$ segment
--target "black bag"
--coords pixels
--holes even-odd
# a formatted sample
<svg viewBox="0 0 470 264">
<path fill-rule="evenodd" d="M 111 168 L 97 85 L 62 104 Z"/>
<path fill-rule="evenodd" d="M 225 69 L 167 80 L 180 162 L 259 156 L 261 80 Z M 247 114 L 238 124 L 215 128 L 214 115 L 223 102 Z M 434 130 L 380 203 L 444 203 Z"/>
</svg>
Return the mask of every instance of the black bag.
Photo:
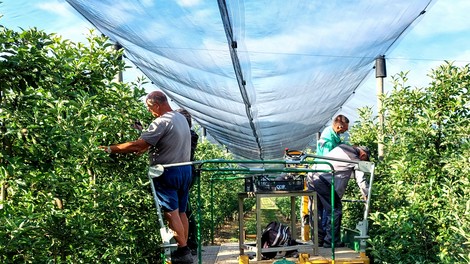
<svg viewBox="0 0 470 264">
<path fill-rule="evenodd" d="M 261 242 L 262 248 L 280 247 L 296 245 L 297 243 L 293 240 L 291 235 L 289 226 L 287 226 L 275 221 L 273 221 L 267 225 L 262 234 L 261 238 Z M 289 256 L 298 251 L 292 249 L 291 251 L 269 252 L 262 253 L 263 258 L 267 259 L 271 259 L 276 257 L 280 257 Z"/>
</svg>

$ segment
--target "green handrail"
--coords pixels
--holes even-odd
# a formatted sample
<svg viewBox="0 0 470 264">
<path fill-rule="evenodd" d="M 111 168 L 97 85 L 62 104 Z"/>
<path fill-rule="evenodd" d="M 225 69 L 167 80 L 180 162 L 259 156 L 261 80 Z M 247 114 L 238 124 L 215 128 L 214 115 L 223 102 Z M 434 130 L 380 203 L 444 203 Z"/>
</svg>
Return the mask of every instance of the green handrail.
<svg viewBox="0 0 470 264">
<path fill-rule="evenodd" d="M 219 175 L 228 174 L 234 175 L 243 174 L 280 173 L 285 172 L 283 173 L 323 172 L 325 173 L 330 172 L 334 172 L 334 168 L 329 162 L 323 161 L 308 161 L 304 160 L 300 161 L 282 160 L 232 160 L 215 159 L 209 160 L 187 162 L 161 165 L 164 168 L 189 165 L 196 165 L 196 170 L 198 173 L 206 171 L 207 172 L 223 172 Z M 198 217 L 197 229 L 198 251 L 198 263 L 202 263 L 201 229 L 201 224 L 202 219 L 201 212 L 201 190 L 200 177 L 197 177 L 197 203 L 198 207 L 197 211 Z M 303 168 L 295 167 L 297 168 L 285 167 L 285 165 L 305 165 L 324 164 L 330 167 L 330 170 L 323 170 L 308 168 Z M 218 164 L 220 165 L 225 164 L 226 166 L 232 164 L 243 165 L 241 164 L 255 165 L 253 164 L 264 165 L 261 167 L 226 167 L 206 168 L 203 166 L 209 164 Z M 218 178 L 210 179 L 213 180 L 232 180 L 241 179 L 245 177 L 237 177 L 232 177 Z M 282 168 L 274 168 L 266 167 L 266 165 L 274 165 L 272 164 L 284 165 Z M 213 216 L 211 216 L 211 228 L 213 229 Z M 213 192 L 211 189 L 211 208 L 212 206 L 212 202 Z M 213 236 L 214 231 L 212 230 L 211 232 Z M 213 242 L 213 237 L 212 238 L 212 244 Z"/>
<path fill-rule="evenodd" d="M 218 159 L 197 161 L 169 164 L 154 166 L 163 171 L 164 168 L 188 165 L 195 165 L 197 173 L 200 174 L 201 171 L 223 172 L 219 175 L 232 174 L 232 175 L 243 174 L 256 174 L 276 172 L 291 172 L 295 173 L 304 172 L 315 172 L 334 173 L 334 169 L 331 163 L 323 160 L 330 160 L 351 163 L 355 163 L 359 165 L 360 170 L 366 169 L 362 171 L 371 172 L 371 184 L 372 182 L 375 167 L 372 162 L 360 161 L 354 161 L 314 155 L 308 154 L 301 160 L 228 160 Z M 202 264 L 201 229 L 201 224 L 202 219 L 201 214 L 201 186 L 200 177 L 198 174 L 197 178 L 197 203 L 198 207 L 197 211 L 198 217 L 197 229 L 198 249 L 198 262 Z M 331 170 L 323 170 L 295 167 L 297 168 L 282 167 L 284 168 L 266 168 L 265 165 L 273 165 L 271 164 L 293 165 L 303 165 L 324 164 L 329 166 Z M 334 195 L 335 191 L 334 182 L 334 177 L 333 175 L 331 185 L 331 192 L 332 212 L 331 217 L 332 241 L 332 260 L 335 261 L 334 228 Z M 264 166 L 256 168 L 231 167 L 203 168 L 207 164 L 223 164 L 227 165 L 234 164 L 261 164 Z M 366 209 L 364 215 L 364 221 L 367 219 L 370 200 L 371 187 L 370 185 L 368 199 L 366 202 Z M 211 184 L 213 180 L 231 180 L 242 179 L 246 177 L 235 177 L 215 178 L 211 179 Z M 309 161 L 305 160 L 305 158 L 316 158 L 320 160 Z M 213 237 L 213 224 L 212 222 L 211 232 Z M 211 220 L 213 223 L 213 216 L 211 216 Z M 213 193 L 211 193 L 211 198 L 212 200 Z"/>
<path fill-rule="evenodd" d="M 331 240 L 332 260 L 334 264 L 335 258 L 335 234 L 334 221 L 335 201 L 334 197 L 335 191 L 335 178 L 334 173 L 331 178 L 331 222 Z"/>
<path fill-rule="evenodd" d="M 334 168 L 329 162 L 323 161 L 298 161 L 274 160 L 268 160 L 264 161 L 256 160 L 208 160 L 199 162 L 199 170 L 210 172 L 219 172 L 216 176 L 228 175 L 249 174 L 272 173 L 280 172 L 289 173 L 318 172 L 334 172 Z M 231 176 L 233 177 L 210 177 L 211 207 L 211 243 L 214 244 L 214 228 L 213 195 L 213 182 L 217 180 L 235 180 L 244 179 L 244 177 Z M 257 168 L 231 167 L 203 168 L 205 164 L 257 164 L 268 165 L 277 164 L 285 165 L 281 168 L 264 168 L 255 167 Z M 284 167 L 289 164 L 300 165 L 304 165 L 325 164 L 331 168 L 328 170 L 324 170 L 308 168 L 296 168 Z M 201 237 L 198 235 L 198 249 L 201 248 Z M 198 250 L 199 263 L 202 263 L 200 251 Z M 198 204 L 200 204 L 200 192 L 198 195 Z M 200 221 L 201 217 L 199 214 L 198 218 Z M 199 209 L 197 213 L 201 213 Z M 197 233 L 200 234 L 200 229 Z M 197 228 L 200 228 L 199 224 Z M 239 232 L 243 232 L 240 229 Z"/>
</svg>

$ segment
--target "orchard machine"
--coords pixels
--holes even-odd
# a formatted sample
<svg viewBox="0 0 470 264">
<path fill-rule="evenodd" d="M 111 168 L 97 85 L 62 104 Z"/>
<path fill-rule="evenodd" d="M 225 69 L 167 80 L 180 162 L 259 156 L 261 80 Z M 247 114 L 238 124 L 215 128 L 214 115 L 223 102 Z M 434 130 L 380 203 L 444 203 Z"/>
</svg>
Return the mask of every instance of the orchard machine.
<svg viewBox="0 0 470 264">
<path fill-rule="evenodd" d="M 157 210 L 163 249 L 164 249 L 164 263 L 171 263 L 171 250 L 176 247 L 173 237 L 173 232 L 165 225 L 153 184 L 152 178 L 158 177 L 164 173 L 165 168 L 177 166 L 191 165 L 196 167 L 197 208 L 197 235 L 199 239 L 197 263 L 210 263 L 203 260 L 201 241 L 201 182 L 200 178 L 210 173 L 211 200 L 213 197 L 213 185 L 218 181 L 245 180 L 245 189 L 238 194 L 239 214 L 239 238 L 238 249 L 230 253 L 232 261 L 238 259 L 239 263 L 271 263 L 277 260 L 263 260 L 262 255 L 267 252 L 283 252 L 295 250 L 299 253 L 295 258 L 282 259 L 288 263 L 371 263 L 366 254 L 366 250 L 368 235 L 368 219 L 374 175 L 375 164 L 367 161 L 356 161 L 337 159 L 307 154 L 301 151 L 291 150 L 286 149 L 283 160 L 225 160 L 219 159 L 160 165 L 150 167 L 148 173 Z M 316 192 L 306 190 L 305 180 L 308 173 L 335 173 L 330 161 L 352 163 L 356 169 L 369 174 L 369 187 L 367 200 L 342 199 L 343 202 L 358 203 L 363 204 L 363 214 L 355 229 L 343 228 L 341 240 L 347 245 L 343 248 L 335 248 L 334 244 L 329 248 L 318 248 L 317 213 L 315 209 L 309 212 L 307 199 L 303 197 L 312 196 L 316 202 Z M 290 228 L 296 245 L 287 245 L 280 247 L 266 248 L 261 245 L 262 224 L 260 220 L 261 204 L 261 198 L 291 197 L 291 207 Z M 256 241 L 250 242 L 245 240 L 243 213 L 243 199 L 256 198 Z M 297 238 L 295 229 L 297 228 L 297 215 L 300 211 L 301 237 Z M 331 200 L 334 205 L 334 177 L 332 177 L 331 188 Z M 301 197 L 300 208 L 296 208 L 295 197 Z M 332 228 L 335 220 L 332 214 L 331 221 Z M 251 250 L 256 256 L 245 254 Z M 308 218 L 312 221 L 310 225 L 304 220 Z M 213 239 L 214 232 L 212 223 L 211 234 Z M 211 205 L 211 215 L 214 209 Z"/>
</svg>

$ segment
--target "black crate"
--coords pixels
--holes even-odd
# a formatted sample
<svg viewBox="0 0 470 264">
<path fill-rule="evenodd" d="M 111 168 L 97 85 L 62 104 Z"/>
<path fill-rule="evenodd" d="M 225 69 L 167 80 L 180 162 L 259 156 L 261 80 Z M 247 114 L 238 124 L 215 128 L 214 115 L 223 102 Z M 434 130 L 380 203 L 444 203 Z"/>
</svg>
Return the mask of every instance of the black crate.
<svg viewBox="0 0 470 264">
<path fill-rule="evenodd" d="M 253 192 L 255 191 L 254 186 L 254 177 L 252 176 L 250 177 L 246 177 L 245 180 L 245 192 Z"/>
<path fill-rule="evenodd" d="M 300 191 L 304 189 L 304 177 L 298 175 L 290 177 L 271 177 L 263 175 L 264 176 L 256 176 L 255 179 L 255 187 L 254 185 L 256 191 Z"/>
</svg>

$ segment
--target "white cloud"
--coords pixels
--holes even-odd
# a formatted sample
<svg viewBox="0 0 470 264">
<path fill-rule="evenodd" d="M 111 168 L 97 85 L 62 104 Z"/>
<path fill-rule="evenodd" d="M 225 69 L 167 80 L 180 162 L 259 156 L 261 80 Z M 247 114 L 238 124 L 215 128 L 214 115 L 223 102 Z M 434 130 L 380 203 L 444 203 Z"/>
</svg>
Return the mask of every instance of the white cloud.
<svg viewBox="0 0 470 264">
<path fill-rule="evenodd" d="M 397 75 L 401 72 L 408 72 L 407 75 L 408 80 L 405 84 L 412 87 L 421 87 L 425 86 L 429 83 L 430 79 L 427 75 L 431 72 L 431 69 L 436 67 L 441 64 L 441 62 L 435 61 L 422 61 L 418 60 L 396 59 L 388 59 L 387 62 L 387 75 L 386 82 L 387 90 L 391 89 L 392 87 L 393 76 Z"/>
<path fill-rule="evenodd" d="M 470 1 L 466 0 L 439 0 L 434 3 L 424 15 L 413 30 L 418 37 L 425 37 L 439 35 L 449 33 L 453 33 L 466 32 L 470 31 L 470 23 L 468 23 L 468 14 L 470 10 Z"/>
<path fill-rule="evenodd" d="M 150 7 L 154 5 L 155 4 L 155 0 L 142 0 L 142 5 L 146 7 Z"/>
<path fill-rule="evenodd" d="M 455 57 L 455 63 L 453 64 L 457 65 L 462 66 L 470 63 L 470 47 L 467 46 L 467 49 L 464 50 L 459 54 Z"/>
<path fill-rule="evenodd" d="M 183 7 L 190 7 L 198 5 L 201 3 L 201 0 L 176 0 L 177 4 Z"/>
<path fill-rule="evenodd" d="M 59 16 L 63 18 L 68 18 L 73 17 L 75 16 L 70 5 L 64 1 L 49 1 L 47 2 L 45 1 L 38 4 L 37 3 L 37 8 L 44 11 L 52 13 Z"/>
</svg>

